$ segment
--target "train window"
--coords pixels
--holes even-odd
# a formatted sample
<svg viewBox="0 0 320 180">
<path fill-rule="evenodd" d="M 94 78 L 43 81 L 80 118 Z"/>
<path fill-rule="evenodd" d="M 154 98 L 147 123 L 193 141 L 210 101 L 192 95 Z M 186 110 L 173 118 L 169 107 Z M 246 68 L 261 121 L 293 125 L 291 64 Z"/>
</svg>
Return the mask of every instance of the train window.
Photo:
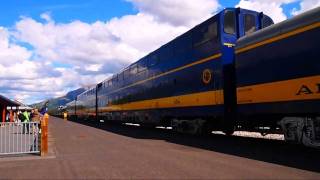
<svg viewBox="0 0 320 180">
<path fill-rule="evenodd" d="M 122 72 L 118 74 L 118 80 L 121 81 L 124 79 L 124 72 L 122 70 Z"/>
<path fill-rule="evenodd" d="M 217 29 L 217 22 L 212 22 L 214 23 L 211 23 L 207 26 L 203 26 L 193 33 L 193 40 L 194 46 L 198 46 L 209 41 L 213 39 L 216 40 L 217 40 L 218 36 Z"/>
<path fill-rule="evenodd" d="M 235 34 L 235 24 L 236 26 L 235 19 L 235 15 L 234 11 L 226 10 L 224 14 L 224 32 L 230 34 Z"/>
<path fill-rule="evenodd" d="M 115 85 L 116 81 L 116 78 L 112 78 L 111 80 L 113 85 Z"/>
<path fill-rule="evenodd" d="M 192 49 L 192 34 L 190 33 L 188 33 L 181 36 L 174 41 L 174 53 L 175 57 L 185 57 L 188 51 Z"/>
<path fill-rule="evenodd" d="M 205 35 L 207 39 L 213 39 L 217 38 L 218 35 L 217 30 L 217 22 L 215 22 L 211 23 L 208 27 L 208 31 Z"/>
<path fill-rule="evenodd" d="M 135 65 L 131 65 L 130 68 L 130 74 L 133 75 L 137 73 L 138 71 L 137 64 L 133 64 Z"/>
<path fill-rule="evenodd" d="M 248 34 L 250 34 L 256 31 L 256 27 L 255 16 L 250 14 L 245 14 L 244 17 L 244 24 L 245 32 L 246 36 Z"/>
<path fill-rule="evenodd" d="M 160 59 L 161 61 L 165 61 L 170 60 L 171 57 L 172 59 L 173 54 L 173 50 L 172 45 L 168 44 L 166 45 L 162 47 L 161 47 L 160 51 L 159 55 L 160 53 Z"/>
<path fill-rule="evenodd" d="M 118 74 L 114 74 L 116 75 L 113 75 L 112 80 L 114 85 L 118 80 Z"/>
<path fill-rule="evenodd" d="M 126 79 L 130 77 L 130 73 L 129 68 L 126 68 L 123 73 L 124 73 L 124 79 Z"/>
<path fill-rule="evenodd" d="M 268 27 L 269 26 L 273 24 L 274 24 L 273 20 L 269 17 L 265 15 L 263 15 L 262 22 L 262 28 Z"/>
<path fill-rule="evenodd" d="M 141 72 L 146 70 L 147 68 L 146 63 L 146 59 L 142 59 L 138 64 L 138 72 Z"/>
<path fill-rule="evenodd" d="M 152 66 L 156 65 L 158 62 L 158 57 L 155 53 L 154 55 L 151 55 L 148 59 L 148 65 L 149 67 Z"/>
<path fill-rule="evenodd" d="M 97 86 L 98 91 L 99 90 L 103 87 L 103 83 L 99 83 Z"/>
<path fill-rule="evenodd" d="M 108 86 L 112 86 L 112 81 L 110 80 L 108 80 Z"/>
</svg>

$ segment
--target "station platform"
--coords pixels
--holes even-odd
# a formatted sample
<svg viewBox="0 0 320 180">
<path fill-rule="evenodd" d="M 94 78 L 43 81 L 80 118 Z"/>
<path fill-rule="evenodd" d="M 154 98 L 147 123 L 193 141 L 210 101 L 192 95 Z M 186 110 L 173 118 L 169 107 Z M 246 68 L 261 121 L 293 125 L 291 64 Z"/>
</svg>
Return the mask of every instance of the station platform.
<svg viewBox="0 0 320 180">
<path fill-rule="evenodd" d="M 281 141 L 273 141 L 216 135 L 211 137 L 201 137 L 179 134 L 166 129 L 148 129 L 140 127 L 110 124 L 82 124 L 53 117 L 49 118 L 49 153 L 47 157 L 21 157 L 0 159 L 0 179 L 19 179 L 82 179 L 86 178 L 95 179 L 100 178 L 117 179 L 121 178 L 130 179 L 208 179 L 240 179 L 320 179 L 319 151 L 287 144 Z M 292 151 L 293 147 L 298 148 Z"/>
</svg>

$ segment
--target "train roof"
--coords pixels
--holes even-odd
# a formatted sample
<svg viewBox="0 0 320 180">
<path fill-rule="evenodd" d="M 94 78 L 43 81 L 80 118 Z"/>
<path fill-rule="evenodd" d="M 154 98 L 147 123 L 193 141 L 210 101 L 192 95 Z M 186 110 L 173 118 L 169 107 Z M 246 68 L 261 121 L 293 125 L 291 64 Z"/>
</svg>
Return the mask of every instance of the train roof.
<svg viewBox="0 0 320 180">
<path fill-rule="evenodd" d="M 87 93 L 88 92 L 96 89 L 96 86 L 92 86 L 92 87 L 78 95 L 77 94 L 77 98 Z"/>
<path fill-rule="evenodd" d="M 315 23 L 320 22 L 320 7 L 316 8 L 301 14 L 293 17 L 293 18 L 286 20 L 276 24 L 274 24 L 251 34 L 238 39 L 236 46 L 236 49 L 240 49 L 249 45 L 257 43 L 275 36 L 277 36 L 296 29 L 300 27 L 302 27 Z"/>
</svg>

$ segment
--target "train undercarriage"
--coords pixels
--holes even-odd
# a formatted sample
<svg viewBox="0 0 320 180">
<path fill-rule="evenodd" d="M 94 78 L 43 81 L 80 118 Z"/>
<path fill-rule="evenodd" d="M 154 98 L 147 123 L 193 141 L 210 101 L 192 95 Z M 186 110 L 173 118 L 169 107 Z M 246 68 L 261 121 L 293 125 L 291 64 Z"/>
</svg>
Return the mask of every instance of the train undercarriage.
<svg viewBox="0 0 320 180">
<path fill-rule="evenodd" d="M 260 122 L 264 121 L 257 121 L 258 123 L 253 124 L 248 121 L 241 121 L 236 122 L 234 127 L 234 131 L 242 131 L 257 132 L 264 136 L 270 134 L 283 134 L 286 142 L 297 144 L 301 144 L 305 146 L 316 148 L 320 148 L 320 117 L 310 117 L 288 116 L 275 121 L 267 121 L 272 123 L 265 124 Z M 133 123 L 140 124 L 140 126 L 145 127 L 152 128 L 158 126 L 171 127 L 173 131 L 195 135 L 203 135 L 212 133 L 212 131 L 221 131 L 223 128 L 223 120 L 217 118 L 215 119 L 195 118 L 191 119 L 183 118 L 167 118 L 151 123 L 146 123 L 146 116 L 142 119 L 138 117 L 126 117 L 125 119 L 118 117 L 122 121 L 118 121 L 114 118 L 102 118 L 106 121 L 113 121 L 121 123 Z M 231 133 L 226 135 L 232 135 Z"/>
</svg>

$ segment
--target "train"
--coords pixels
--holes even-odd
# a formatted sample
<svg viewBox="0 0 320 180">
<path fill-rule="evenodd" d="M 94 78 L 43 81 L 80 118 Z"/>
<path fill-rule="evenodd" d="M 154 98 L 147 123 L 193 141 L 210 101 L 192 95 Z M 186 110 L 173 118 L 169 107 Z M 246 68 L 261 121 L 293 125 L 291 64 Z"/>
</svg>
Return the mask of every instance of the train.
<svg viewBox="0 0 320 180">
<path fill-rule="evenodd" d="M 236 131 L 246 131 L 259 132 L 264 135 L 271 133 L 284 134 L 286 141 L 314 147 L 320 147 L 320 50 L 319 42 L 320 38 L 320 7 L 275 24 L 270 17 L 260 12 L 239 8 L 227 8 L 152 52 L 117 73 L 77 96 L 75 100 L 67 104 L 67 110 L 70 118 L 112 121 L 122 123 L 136 123 L 146 127 L 154 127 L 158 126 L 171 127 L 175 131 L 196 134 L 206 134 L 215 131 L 222 131 L 227 135 L 231 135 Z"/>
</svg>

